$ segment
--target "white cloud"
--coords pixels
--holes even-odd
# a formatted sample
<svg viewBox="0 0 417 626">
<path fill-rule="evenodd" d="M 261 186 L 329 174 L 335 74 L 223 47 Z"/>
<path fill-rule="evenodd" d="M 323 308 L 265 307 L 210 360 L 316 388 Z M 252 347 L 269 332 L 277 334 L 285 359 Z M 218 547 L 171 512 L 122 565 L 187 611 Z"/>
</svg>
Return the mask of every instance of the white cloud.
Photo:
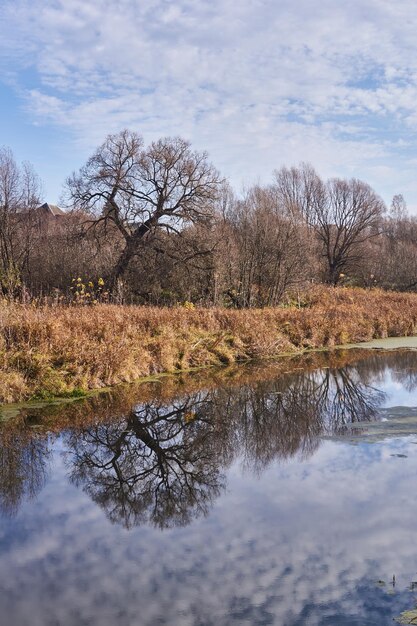
<svg viewBox="0 0 417 626">
<path fill-rule="evenodd" d="M 207 148 L 215 161 L 235 183 L 269 178 L 271 170 L 283 162 L 310 160 L 325 174 L 354 175 L 367 179 L 386 195 L 405 190 L 417 196 L 408 150 L 403 150 L 398 142 L 409 141 L 415 147 L 417 84 L 417 17 L 412 0 L 394 3 L 383 0 L 353 0 L 348 4 L 327 0 L 317 4 L 307 0 L 247 0 L 238 3 L 227 0 L 199 1 L 139 0 L 91 0 L 87 3 L 77 0 L 15 0 L 4 4 L 1 31 L 3 49 L 13 61 L 19 82 L 19 71 L 30 68 L 36 73 L 36 85 L 26 89 L 23 73 L 19 84 L 32 120 L 70 130 L 81 151 L 86 153 L 109 133 L 126 126 L 140 130 L 147 140 L 166 134 L 184 134 L 199 148 Z M 377 173 L 388 166 L 393 178 L 389 179 Z"/>
</svg>

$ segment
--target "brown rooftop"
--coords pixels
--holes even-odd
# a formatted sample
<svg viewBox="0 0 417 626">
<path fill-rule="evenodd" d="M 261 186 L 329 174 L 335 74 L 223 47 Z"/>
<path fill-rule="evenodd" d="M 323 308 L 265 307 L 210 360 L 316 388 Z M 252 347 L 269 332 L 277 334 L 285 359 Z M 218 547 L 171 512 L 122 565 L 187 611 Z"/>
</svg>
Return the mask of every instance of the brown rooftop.
<svg viewBox="0 0 417 626">
<path fill-rule="evenodd" d="M 38 209 L 42 210 L 51 214 L 55 216 L 58 216 L 65 215 L 65 213 L 61 208 L 56 205 L 50 204 L 46 202 L 45 203 L 38 207 Z"/>
</svg>

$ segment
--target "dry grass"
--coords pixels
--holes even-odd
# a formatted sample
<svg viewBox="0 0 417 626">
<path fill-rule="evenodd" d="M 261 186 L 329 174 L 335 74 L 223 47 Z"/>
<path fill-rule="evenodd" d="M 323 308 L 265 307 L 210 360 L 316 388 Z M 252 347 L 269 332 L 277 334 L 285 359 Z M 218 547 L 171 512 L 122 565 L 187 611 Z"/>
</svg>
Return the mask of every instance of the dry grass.
<svg viewBox="0 0 417 626">
<path fill-rule="evenodd" d="M 417 295 L 355 289 L 319 287 L 305 296 L 302 308 L 293 307 L 249 310 L 127 307 L 112 305 L 99 305 L 95 307 L 37 307 L 0 303 L 0 402 L 18 402 L 29 398 L 74 395 L 92 389 L 136 380 L 150 375 L 211 365 L 228 364 L 251 359 L 275 356 L 282 353 L 296 353 L 309 348 L 319 348 L 383 337 L 414 335 L 417 331 Z"/>
<path fill-rule="evenodd" d="M 46 405 L 42 402 L 21 407 L 16 415 L 14 406 L 7 414 L 9 407 L 3 407 L 2 413 L 9 419 L 0 419 L 0 435 L 3 443 L 7 432 L 11 433 L 15 430 L 28 431 L 34 436 L 58 433 L 67 428 L 81 428 L 104 423 L 112 423 L 114 419 L 130 413 L 133 406 L 149 403 L 164 404 L 173 403 L 197 392 L 210 392 L 219 388 L 231 390 L 247 385 L 254 385 L 276 380 L 281 377 L 292 377 L 296 373 L 312 371 L 325 367 L 339 368 L 354 364 L 369 357 L 370 350 L 353 350 L 337 350 L 329 354 L 322 352 L 311 352 L 275 360 L 269 360 L 243 365 L 242 364 L 219 368 L 210 368 L 190 373 L 185 372 L 174 376 L 161 377 L 150 382 L 116 386 L 108 390 L 69 402 L 57 400 Z"/>
</svg>

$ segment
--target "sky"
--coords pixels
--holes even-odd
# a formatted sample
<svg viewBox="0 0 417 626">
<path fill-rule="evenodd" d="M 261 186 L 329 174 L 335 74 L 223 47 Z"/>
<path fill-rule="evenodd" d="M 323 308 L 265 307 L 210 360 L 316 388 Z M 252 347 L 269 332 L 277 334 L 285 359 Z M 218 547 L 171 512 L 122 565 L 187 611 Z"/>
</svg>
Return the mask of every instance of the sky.
<svg viewBox="0 0 417 626">
<path fill-rule="evenodd" d="M 323 177 L 356 177 L 368 181 L 389 205 L 394 194 L 402 193 L 412 213 L 417 213 L 417 8 L 414 0 L 320 0 L 118 0 L 0 0 L 0 145 L 9 145 L 18 161 L 29 160 L 44 181 L 45 201 L 58 202 L 66 176 L 81 166 L 108 134 L 127 128 L 139 132 L 147 143 L 162 136 L 181 136 L 191 141 L 194 148 L 208 151 L 211 160 L 238 192 L 255 183 L 270 183 L 274 169 L 309 161 Z"/>
</svg>

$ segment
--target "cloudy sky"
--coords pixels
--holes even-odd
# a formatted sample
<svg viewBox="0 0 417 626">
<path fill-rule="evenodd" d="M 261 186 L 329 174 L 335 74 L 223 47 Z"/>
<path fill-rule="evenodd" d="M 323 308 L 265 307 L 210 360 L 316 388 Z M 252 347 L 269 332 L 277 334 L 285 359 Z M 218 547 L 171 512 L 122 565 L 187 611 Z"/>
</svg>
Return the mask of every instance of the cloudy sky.
<svg viewBox="0 0 417 626">
<path fill-rule="evenodd" d="M 65 177 L 82 163 L 107 134 L 127 127 L 142 133 L 146 142 L 163 135 L 180 135 L 188 138 L 197 149 L 207 149 L 213 162 L 237 189 L 257 181 L 268 182 L 275 167 L 309 160 L 323 176 L 356 176 L 369 182 L 389 204 L 393 194 L 402 192 L 413 211 L 417 213 L 417 10 L 413 0 L 350 0 L 349 4 L 336 0 L 210 0 L 2 0 L 0 11 L 1 144 L 9 145 L 19 160 L 30 159 L 44 181 L 48 200 L 57 201 Z"/>
</svg>

